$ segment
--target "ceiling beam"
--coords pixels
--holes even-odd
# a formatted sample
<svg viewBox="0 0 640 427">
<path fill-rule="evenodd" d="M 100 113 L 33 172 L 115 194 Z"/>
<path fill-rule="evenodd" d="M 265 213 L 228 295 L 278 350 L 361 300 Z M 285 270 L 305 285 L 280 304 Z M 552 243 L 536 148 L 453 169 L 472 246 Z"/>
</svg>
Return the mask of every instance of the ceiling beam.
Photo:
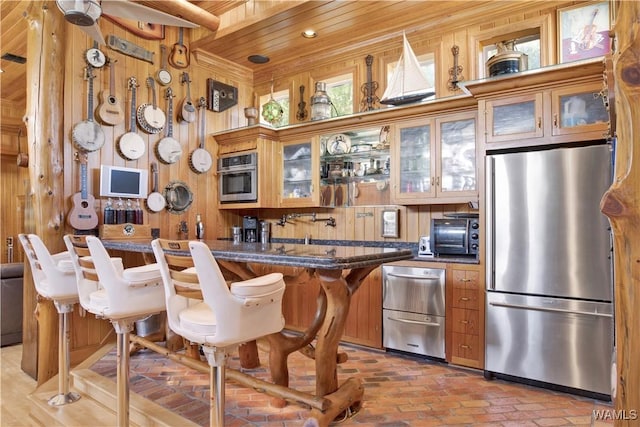
<svg viewBox="0 0 640 427">
<path fill-rule="evenodd" d="M 135 3 L 143 5 L 169 14 L 181 18 L 199 25 L 213 32 L 217 31 L 220 24 L 220 18 L 197 6 L 186 0 L 174 0 L 170 1 L 152 0 L 131 0 Z"/>
</svg>

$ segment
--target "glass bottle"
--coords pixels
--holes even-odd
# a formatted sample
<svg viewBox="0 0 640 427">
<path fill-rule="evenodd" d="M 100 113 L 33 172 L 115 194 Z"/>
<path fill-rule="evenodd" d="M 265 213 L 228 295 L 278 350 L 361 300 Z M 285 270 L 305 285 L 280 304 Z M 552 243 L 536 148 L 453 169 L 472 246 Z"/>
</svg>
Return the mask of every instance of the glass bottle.
<svg viewBox="0 0 640 427">
<path fill-rule="evenodd" d="M 135 224 L 135 211 L 134 211 L 132 202 L 129 198 L 126 203 L 125 217 L 125 221 L 126 223 Z"/>
<path fill-rule="evenodd" d="M 143 211 L 139 200 L 136 200 L 135 215 L 135 224 L 143 224 L 144 220 L 143 219 Z"/>
<path fill-rule="evenodd" d="M 126 221 L 126 215 L 124 207 L 124 203 L 122 199 L 118 199 L 117 203 L 116 214 L 116 224 L 124 224 Z"/>
<path fill-rule="evenodd" d="M 112 206 L 113 204 L 111 198 L 109 198 L 106 203 L 104 210 L 103 223 L 106 224 L 115 224 L 116 222 L 115 216 L 115 212 Z"/>
<path fill-rule="evenodd" d="M 201 219 L 201 215 L 197 213 L 196 218 L 196 238 L 200 240 L 204 239 L 204 225 Z"/>
</svg>

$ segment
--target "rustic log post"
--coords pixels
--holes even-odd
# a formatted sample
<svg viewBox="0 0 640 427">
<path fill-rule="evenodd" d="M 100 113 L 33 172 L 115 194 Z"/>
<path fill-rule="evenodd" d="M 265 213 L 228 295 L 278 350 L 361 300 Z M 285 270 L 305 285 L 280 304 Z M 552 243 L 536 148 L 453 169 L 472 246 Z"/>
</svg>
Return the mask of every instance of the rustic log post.
<svg viewBox="0 0 640 427">
<path fill-rule="evenodd" d="M 25 121 L 27 130 L 29 163 L 30 189 L 26 197 L 31 197 L 35 227 L 35 234 L 39 235 L 51 252 L 63 251 L 64 186 L 63 143 L 64 139 L 63 124 L 64 55 L 66 43 L 65 21 L 52 2 L 44 1 L 35 1 L 30 4 L 25 14 L 28 24 L 27 53 L 27 96 Z M 57 320 L 57 313 L 51 301 L 40 301 L 38 325 L 37 378 L 38 384 L 42 384 L 57 373 Z M 25 301 L 35 301 L 35 291 L 31 285 L 25 292 Z M 30 357 L 25 350 L 22 357 Z"/>
<path fill-rule="evenodd" d="M 640 414 L 640 365 L 638 361 L 640 352 L 640 252 L 640 176 L 640 79 L 640 3 L 635 1 L 618 2 L 618 11 L 614 29 L 618 50 L 613 53 L 614 73 L 616 85 L 615 97 L 617 141 L 615 175 L 613 183 L 601 202 L 601 211 L 609 217 L 613 228 L 615 259 L 615 300 L 617 365 L 615 390 L 613 398 L 616 412 L 615 426 L 626 426 L 637 425 Z"/>
</svg>

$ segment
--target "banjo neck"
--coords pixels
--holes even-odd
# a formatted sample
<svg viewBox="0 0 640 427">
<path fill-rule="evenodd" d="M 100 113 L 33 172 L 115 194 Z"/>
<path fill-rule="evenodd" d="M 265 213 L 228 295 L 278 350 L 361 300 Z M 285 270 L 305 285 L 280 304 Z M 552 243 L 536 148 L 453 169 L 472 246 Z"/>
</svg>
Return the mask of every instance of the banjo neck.
<svg viewBox="0 0 640 427">
<path fill-rule="evenodd" d="M 136 129 L 136 89 L 138 85 L 136 78 L 132 76 L 129 79 L 129 87 L 131 91 L 131 96 L 130 119 L 130 125 L 129 132 L 135 133 Z"/>
</svg>

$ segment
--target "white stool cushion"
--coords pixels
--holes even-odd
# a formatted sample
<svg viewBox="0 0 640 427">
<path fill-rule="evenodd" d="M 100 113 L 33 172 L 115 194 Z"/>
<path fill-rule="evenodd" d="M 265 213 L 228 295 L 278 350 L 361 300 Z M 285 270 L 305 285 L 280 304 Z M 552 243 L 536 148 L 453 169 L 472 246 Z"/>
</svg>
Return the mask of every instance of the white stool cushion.
<svg viewBox="0 0 640 427">
<path fill-rule="evenodd" d="M 208 305 L 203 302 L 199 302 L 179 312 L 180 327 L 193 333 L 205 336 L 210 335 L 215 335 L 216 331 L 216 320 L 215 315 Z"/>
<path fill-rule="evenodd" d="M 99 308 L 102 312 L 108 305 L 108 298 L 106 290 L 101 289 L 90 293 L 89 299 L 89 303 L 91 307 Z"/>
<path fill-rule="evenodd" d="M 123 276 L 124 280 L 128 281 L 133 286 L 134 286 L 146 283 L 155 282 L 161 281 L 161 275 L 159 266 L 156 262 L 151 264 L 148 264 L 137 267 L 128 268 L 123 271 Z"/>
<path fill-rule="evenodd" d="M 247 280 L 240 282 L 235 282 L 231 283 L 230 290 L 234 296 L 246 298 L 247 297 L 257 297 L 274 292 L 281 288 L 283 286 L 282 279 L 282 275 L 279 273 L 273 273 Z"/>
</svg>

